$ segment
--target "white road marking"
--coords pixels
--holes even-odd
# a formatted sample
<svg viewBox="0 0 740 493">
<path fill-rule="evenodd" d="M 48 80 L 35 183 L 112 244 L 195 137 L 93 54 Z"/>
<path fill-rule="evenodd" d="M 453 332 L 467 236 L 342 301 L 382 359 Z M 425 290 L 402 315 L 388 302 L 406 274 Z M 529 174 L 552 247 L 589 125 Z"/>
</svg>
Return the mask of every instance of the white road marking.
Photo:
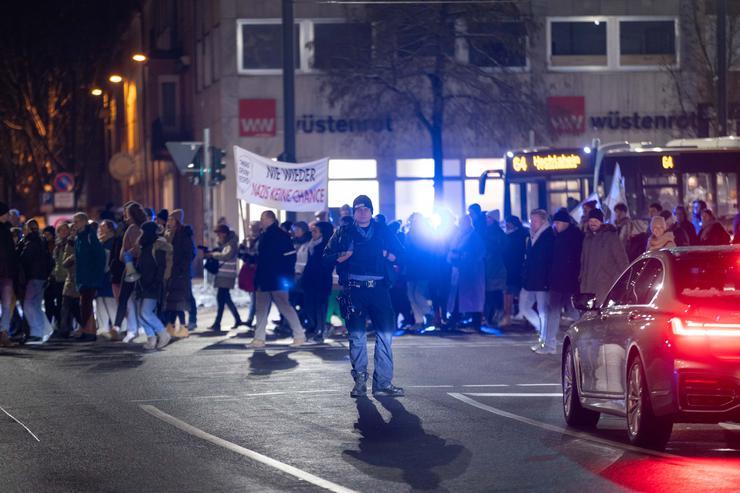
<svg viewBox="0 0 740 493">
<path fill-rule="evenodd" d="M 719 426 L 727 430 L 732 431 L 740 431 L 740 424 L 728 423 L 722 422 L 724 423 L 719 423 Z"/>
<path fill-rule="evenodd" d="M 562 393 L 470 393 L 466 392 L 465 395 L 480 397 L 562 397 Z"/>
<path fill-rule="evenodd" d="M 137 403 L 171 401 L 183 399 L 211 399 L 215 400 L 224 399 L 238 399 L 244 397 L 272 396 L 279 395 L 305 394 L 320 393 L 336 393 L 345 391 L 347 389 L 320 389 L 316 390 L 303 390 L 281 391 L 250 393 L 235 395 L 225 395 L 203 396 L 185 396 L 169 398 L 142 399 L 129 401 L 129 402 Z"/>
<path fill-rule="evenodd" d="M 23 423 L 12 415 L 2 407 L 0 405 L 0 410 L 22 427 L 38 442 L 40 442 L 40 439 Z"/>
<path fill-rule="evenodd" d="M 516 384 L 516 386 L 525 387 L 531 387 L 550 386 L 555 386 L 560 387 L 562 383 L 527 383 L 525 384 Z"/>
<path fill-rule="evenodd" d="M 476 387 L 508 387 L 511 385 L 507 384 L 470 384 L 468 385 L 462 385 L 462 387 L 467 387 L 471 388 Z"/>
<path fill-rule="evenodd" d="M 594 436 L 590 434 L 576 431 L 542 422 L 514 414 L 479 402 L 465 395 L 458 393 L 447 393 L 452 397 L 472 406 L 496 415 L 549 431 L 560 434 L 564 434 L 576 438 L 636 453 L 670 459 L 681 459 L 681 457 L 673 454 L 645 449 L 627 444 L 620 443 Z"/>
<path fill-rule="evenodd" d="M 324 479 L 259 453 L 210 434 L 172 416 L 164 412 L 153 406 L 147 405 L 139 406 L 146 412 L 155 417 L 191 435 L 251 459 L 279 470 L 300 480 L 305 481 L 332 492 L 343 493 L 355 493 L 355 491 Z"/>
<path fill-rule="evenodd" d="M 407 385 L 404 387 L 409 388 L 453 388 L 456 386 L 452 385 Z"/>
</svg>

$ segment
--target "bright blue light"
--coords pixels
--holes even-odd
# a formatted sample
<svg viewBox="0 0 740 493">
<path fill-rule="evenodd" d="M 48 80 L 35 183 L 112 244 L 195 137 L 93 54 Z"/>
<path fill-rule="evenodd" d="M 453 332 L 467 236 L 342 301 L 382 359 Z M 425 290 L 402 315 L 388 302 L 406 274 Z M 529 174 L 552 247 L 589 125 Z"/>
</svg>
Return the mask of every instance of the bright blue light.
<svg viewBox="0 0 740 493">
<path fill-rule="evenodd" d="M 509 151 L 506 153 L 507 157 L 512 158 L 514 157 L 514 153 L 511 151 Z"/>
<path fill-rule="evenodd" d="M 589 154 L 591 153 L 591 148 L 589 147 L 584 147 L 584 153 Z"/>
</svg>

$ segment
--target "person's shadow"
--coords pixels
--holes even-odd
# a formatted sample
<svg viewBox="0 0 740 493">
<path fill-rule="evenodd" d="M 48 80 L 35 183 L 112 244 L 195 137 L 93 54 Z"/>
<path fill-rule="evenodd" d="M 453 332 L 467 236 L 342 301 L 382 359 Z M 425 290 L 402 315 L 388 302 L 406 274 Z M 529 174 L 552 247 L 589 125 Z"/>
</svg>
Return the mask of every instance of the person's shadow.
<svg viewBox="0 0 740 493">
<path fill-rule="evenodd" d="M 266 376 L 278 371 L 289 370 L 298 366 L 299 363 L 289 357 L 292 352 L 288 350 L 271 355 L 264 351 L 255 351 L 249 359 L 250 375 Z"/>
<path fill-rule="evenodd" d="M 376 399 L 391 413 L 391 419 L 387 424 L 373 402 L 367 396 L 356 400 L 358 417 L 355 427 L 361 434 L 358 444 L 358 450 L 344 450 L 343 458 L 365 474 L 383 479 L 407 483 L 413 490 L 431 490 L 440 488 L 442 482 L 459 476 L 464 473 L 469 465 L 472 453 L 460 444 L 452 444 L 438 436 L 428 433 L 423 429 L 421 418 L 407 411 L 400 401 L 393 398 L 380 398 Z"/>
</svg>

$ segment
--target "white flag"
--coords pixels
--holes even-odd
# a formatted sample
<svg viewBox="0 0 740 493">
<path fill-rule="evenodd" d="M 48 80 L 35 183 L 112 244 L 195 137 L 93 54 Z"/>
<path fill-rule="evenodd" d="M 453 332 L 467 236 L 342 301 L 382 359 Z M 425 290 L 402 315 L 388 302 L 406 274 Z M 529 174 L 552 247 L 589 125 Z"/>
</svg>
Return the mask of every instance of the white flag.
<svg viewBox="0 0 740 493">
<path fill-rule="evenodd" d="M 619 203 L 627 204 L 627 202 L 624 181 L 619 164 L 616 163 L 613 178 L 608 196 L 604 199 L 604 204 L 608 209 L 609 218 L 613 217 L 614 207 Z"/>
<path fill-rule="evenodd" d="M 597 193 L 595 191 L 590 195 L 576 207 L 570 212 L 571 217 L 575 220 L 576 224 L 580 222 L 583 215 L 583 206 L 586 202 L 593 201 L 597 202 L 596 208 L 601 208 L 599 198 Z"/>
</svg>

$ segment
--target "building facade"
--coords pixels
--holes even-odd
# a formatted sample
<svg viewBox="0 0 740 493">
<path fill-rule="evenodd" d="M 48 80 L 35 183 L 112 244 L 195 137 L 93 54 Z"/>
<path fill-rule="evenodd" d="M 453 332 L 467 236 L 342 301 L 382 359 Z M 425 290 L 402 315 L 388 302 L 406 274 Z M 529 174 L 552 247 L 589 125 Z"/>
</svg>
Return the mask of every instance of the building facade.
<svg viewBox="0 0 740 493">
<path fill-rule="evenodd" d="M 132 51 L 137 42 L 150 58 L 145 66 L 127 62 L 131 83 L 120 98 L 124 106 L 136 99 L 137 122 L 126 116 L 111 117 L 109 132 L 114 133 L 140 125 L 140 131 L 122 133 L 109 152 L 127 151 L 136 160 L 135 172 L 122 182 L 123 198 L 137 198 L 159 207 L 187 206 L 197 218 L 202 209 L 202 190 L 177 173 L 163 146 L 167 140 L 201 140 L 204 127 L 210 129 L 212 145 L 226 149 L 230 161 L 233 144 L 270 158 L 282 153 L 285 124 L 295 125 L 298 162 L 330 157 L 329 208 L 339 207 L 361 192 L 371 196 L 382 214 L 404 220 L 413 211 L 431 211 L 434 203 L 432 145 L 428 132 L 417 122 L 382 105 L 360 112 L 348 105 L 331 105 L 325 84 L 337 51 L 348 46 L 372 46 L 380 40 L 361 10 L 310 2 L 295 2 L 296 66 L 296 122 L 283 121 L 280 2 L 272 0 L 164 0 L 147 2 L 122 45 L 121 53 Z M 501 30 L 510 34 L 506 46 L 500 40 L 456 44 L 450 53 L 459 62 L 501 72 L 502 80 L 519 81 L 536 88 L 536 97 L 542 104 L 535 113 L 521 116 L 532 122 L 532 131 L 490 138 L 459 119 L 444 128 L 444 203 L 457 215 L 470 204 L 477 201 L 486 209 L 503 209 L 503 182 L 492 185 L 484 196 L 479 195 L 477 179 L 485 169 L 503 169 L 505 152 L 528 146 L 584 147 L 599 139 L 602 143 L 626 140 L 662 144 L 672 139 L 714 135 L 713 11 L 700 0 L 534 1 L 520 3 L 517 14 L 505 22 L 463 26 L 471 36 Z M 233 166 L 228 166 L 224 182 L 213 189 L 214 221 L 222 217 L 231 225 L 240 224 Z M 594 186 L 584 179 L 547 182 L 548 207 L 565 206 L 567 197 L 584 198 Z M 737 118 L 738 76 L 740 49 L 733 49 L 730 55 L 729 86 L 731 117 Z M 251 204 L 245 209 L 252 220 L 262 209 Z M 732 118 L 731 133 L 737 129 Z"/>
</svg>

